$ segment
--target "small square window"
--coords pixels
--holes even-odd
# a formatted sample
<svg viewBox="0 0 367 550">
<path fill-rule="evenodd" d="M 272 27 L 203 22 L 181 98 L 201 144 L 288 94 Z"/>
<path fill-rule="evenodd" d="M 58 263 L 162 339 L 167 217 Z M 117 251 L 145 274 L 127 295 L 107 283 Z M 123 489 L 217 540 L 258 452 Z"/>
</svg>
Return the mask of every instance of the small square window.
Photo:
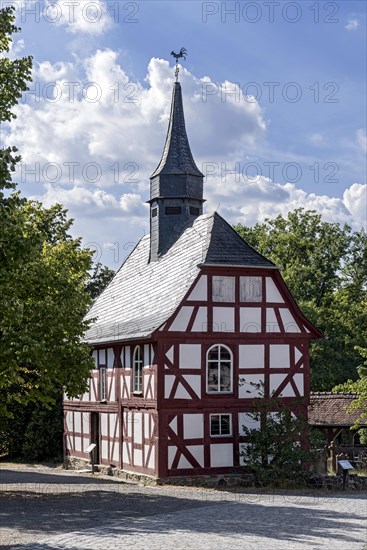
<svg viewBox="0 0 367 550">
<path fill-rule="evenodd" d="M 232 435 L 231 422 L 231 414 L 210 414 L 210 436 L 228 436 Z"/>
</svg>

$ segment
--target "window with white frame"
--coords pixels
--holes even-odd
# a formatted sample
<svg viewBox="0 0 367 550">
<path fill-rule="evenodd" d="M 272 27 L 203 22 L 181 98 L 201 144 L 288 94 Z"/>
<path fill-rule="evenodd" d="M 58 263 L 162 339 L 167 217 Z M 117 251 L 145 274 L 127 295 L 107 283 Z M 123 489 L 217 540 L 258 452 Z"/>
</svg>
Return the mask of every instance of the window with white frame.
<svg viewBox="0 0 367 550">
<path fill-rule="evenodd" d="M 100 400 L 102 401 L 107 399 L 107 380 L 106 367 L 100 367 L 99 370 L 99 380 Z"/>
<path fill-rule="evenodd" d="M 136 346 L 133 357 L 133 392 L 138 393 L 142 393 L 142 373 L 143 365 L 142 350 L 141 346 Z"/>
<path fill-rule="evenodd" d="M 210 436 L 232 436 L 232 429 L 231 414 L 210 414 Z"/>
<path fill-rule="evenodd" d="M 232 376 L 233 358 L 231 350 L 222 344 L 211 346 L 207 353 L 207 392 L 209 393 L 232 392 Z"/>
</svg>

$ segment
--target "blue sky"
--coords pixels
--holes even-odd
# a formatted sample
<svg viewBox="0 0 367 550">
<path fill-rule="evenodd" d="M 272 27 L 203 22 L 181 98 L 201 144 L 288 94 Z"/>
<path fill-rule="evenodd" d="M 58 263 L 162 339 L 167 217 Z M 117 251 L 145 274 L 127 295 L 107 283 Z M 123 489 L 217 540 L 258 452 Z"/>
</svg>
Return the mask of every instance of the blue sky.
<svg viewBox="0 0 367 550">
<path fill-rule="evenodd" d="M 15 38 L 13 55 L 34 55 L 34 94 L 28 94 L 18 109 L 18 119 L 2 136 L 4 141 L 18 146 L 23 156 L 23 165 L 17 177 L 23 192 L 48 204 L 62 201 L 75 219 L 74 231 L 86 243 L 94 243 L 102 262 L 114 267 L 138 239 L 149 230 L 149 217 L 145 202 L 149 197 L 149 176 L 158 164 L 164 143 L 173 77 L 173 58 L 168 54 L 185 46 L 189 52 L 181 73 L 188 135 L 197 164 L 206 174 L 205 191 L 207 212 L 217 209 L 231 223 L 251 224 L 301 206 L 319 211 L 327 221 L 347 222 L 357 229 L 366 222 L 366 4 L 362 1 L 325 2 L 319 1 L 232 2 L 168 1 L 124 2 L 96 0 L 27 2 L 0 2 L 0 6 L 16 3 L 22 33 Z"/>
</svg>

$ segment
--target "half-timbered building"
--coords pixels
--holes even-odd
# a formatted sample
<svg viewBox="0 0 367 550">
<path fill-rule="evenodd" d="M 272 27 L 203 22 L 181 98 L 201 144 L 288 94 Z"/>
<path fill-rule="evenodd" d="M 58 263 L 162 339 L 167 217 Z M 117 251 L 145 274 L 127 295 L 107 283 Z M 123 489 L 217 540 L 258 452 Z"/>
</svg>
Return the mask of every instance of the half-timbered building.
<svg viewBox="0 0 367 550">
<path fill-rule="evenodd" d="M 112 281 L 92 306 L 89 317 L 95 319 L 85 338 L 91 345 L 95 364 L 87 392 L 78 399 L 64 400 L 65 436 L 65 452 L 67 457 L 88 459 L 87 446 L 96 443 L 96 461 L 128 472 L 162 478 L 211 474 L 234 473 L 241 468 L 241 449 L 244 444 L 243 427 L 251 425 L 250 415 L 254 400 L 270 394 L 282 398 L 297 415 L 300 410 L 299 398 L 303 398 L 302 411 L 306 413 L 309 394 L 309 341 L 321 336 L 302 314 L 282 279 L 277 267 L 247 244 L 218 213 L 203 214 L 203 177 L 192 156 L 186 132 L 180 82 L 174 83 L 168 132 L 162 158 L 151 178 L 150 215 L 150 234 L 142 238 L 120 268 Z"/>
</svg>

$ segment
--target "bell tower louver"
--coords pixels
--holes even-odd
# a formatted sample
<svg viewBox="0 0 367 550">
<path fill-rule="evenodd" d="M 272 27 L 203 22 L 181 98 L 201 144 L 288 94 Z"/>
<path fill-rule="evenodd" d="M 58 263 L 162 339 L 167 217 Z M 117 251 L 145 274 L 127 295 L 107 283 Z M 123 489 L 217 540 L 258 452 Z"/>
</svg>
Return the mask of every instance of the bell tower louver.
<svg viewBox="0 0 367 550">
<path fill-rule="evenodd" d="M 186 131 L 183 107 L 181 85 L 177 80 L 174 84 L 168 130 L 165 145 L 160 163 L 150 178 L 150 261 L 156 261 L 166 253 L 186 228 L 192 224 L 196 218 L 202 214 L 203 200 L 203 175 L 197 167 L 192 155 Z"/>
</svg>

